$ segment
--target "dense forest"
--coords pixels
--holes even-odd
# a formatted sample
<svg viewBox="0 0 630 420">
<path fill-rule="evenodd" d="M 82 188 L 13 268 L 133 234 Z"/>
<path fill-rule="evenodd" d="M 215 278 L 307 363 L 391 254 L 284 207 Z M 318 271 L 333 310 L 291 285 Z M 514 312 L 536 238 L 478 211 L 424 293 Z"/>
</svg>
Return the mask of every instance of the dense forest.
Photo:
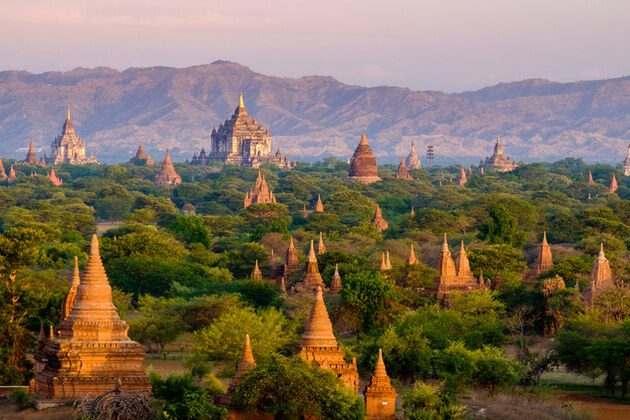
<svg viewBox="0 0 630 420">
<path fill-rule="evenodd" d="M 344 288 L 337 294 L 326 294 L 326 305 L 338 339 L 349 358 L 356 357 L 361 377 L 370 377 L 379 349 L 402 402 L 400 410 L 407 418 L 463 418 L 470 409 L 460 397 L 471 390 L 534 395 L 544 386 L 543 374 L 558 369 L 602 380 L 602 394 L 627 396 L 630 373 L 630 282 L 630 179 L 610 165 L 588 165 L 579 159 L 523 165 L 511 172 L 479 174 L 475 167 L 464 186 L 455 185 L 460 166 L 411 171 L 414 180 L 395 179 L 396 165 L 379 167 L 382 181 L 368 185 L 344 182 L 349 164 L 330 157 L 313 165 L 300 163 L 290 171 L 265 165 L 261 170 L 278 203 L 243 206 L 244 194 L 252 188 L 260 170 L 223 165 L 199 168 L 175 163 L 182 184 L 158 188 L 151 182 L 159 168 L 141 161 L 117 165 L 59 165 L 54 168 L 63 185 L 55 187 L 45 175 L 47 168 L 22 163 L 14 165 L 18 180 L 0 185 L 0 385 L 27 383 L 33 376 L 32 355 L 40 332 L 58 324 L 76 256 L 82 269 L 87 259 L 91 236 L 98 231 L 101 255 L 120 316 L 130 324 L 129 337 L 142 343 L 154 359 L 167 358 L 170 343 L 187 342 L 191 350 L 181 357 L 186 372 L 163 377 L 152 372 L 153 397 L 162 401 L 162 418 L 222 418 L 227 414 L 212 401 L 226 390 L 217 378 L 231 378 L 243 350 L 243 337 L 249 333 L 257 366 L 231 396 L 242 407 L 290 417 L 309 413 L 327 418 L 363 418 L 362 399 L 341 391 L 339 380 L 292 357 L 299 342 L 313 299 L 284 293 L 274 279 L 292 236 L 302 264 L 312 242 L 322 236 L 327 252 L 317 256 L 319 271 L 329 285 L 337 264 Z M 488 279 L 492 290 L 453 295 L 446 304 L 435 299 L 437 264 L 445 233 L 453 255 L 464 242 L 474 275 Z M 580 293 L 587 287 L 601 243 L 612 268 L 615 287 L 597 298 L 593 308 L 586 309 Z M 553 268 L 533 278 L 530 274 L 544 231 L 553 253 Z M 390 227 L 379 233 L 371 221 L 378 203 Z M 288 374 L 309 384 L 309 398 L 296 398 L 307 389 L 296 380 L 290 390 L 278 386 Z M 570 407 L 550 415 L 556 418 L 580 418 Z M 382 254 L 389 252 L 393 268 L 381 272 Z M 263 282 L 249 277 L 257 261 L 263 275 Z M 285 278 L 287 291 L 299 279 L 299 271 Z M 419 263 L 406 265 L 412 243 Z M 608 192 L 613 173 L 620 184 L 616 193 Z M 320 195 L 325 212 L 311 211 Z M 590 170 L 596 183 L 587 183 Z"/>
</svg>

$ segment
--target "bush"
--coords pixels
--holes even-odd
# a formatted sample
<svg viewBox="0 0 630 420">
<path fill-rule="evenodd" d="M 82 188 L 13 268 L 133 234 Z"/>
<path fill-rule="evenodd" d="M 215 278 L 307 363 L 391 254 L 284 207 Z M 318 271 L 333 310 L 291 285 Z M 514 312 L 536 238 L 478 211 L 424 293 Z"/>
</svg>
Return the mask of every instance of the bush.
<svg viewBox="0 0 630 420">
<path fill-rule="evenodd" d="M 30 396 L 26 390 L 22 388 L 18 388 L 12 392 L 9 396 L 9 400 L 13 405 L 17 406 L 18 410 L 22 410 L 30 406 L 31 406 Z"/>
<path fill-rule="evenodd" d="M 466 411 L 466 407 L 459 405 L 451 399 L 449 394 L 441 392 L 439 386 L 435 386 L 427 384 L 421 381 L 417 381 L 411 390 L 406 392 L 403 396 L 403 407 L 405 414 L 409 419 L 414 420 L 437 419 L 435 420 L 447 419 L 454 420 L 459 419 L 463 419 Z"/>
</svg>

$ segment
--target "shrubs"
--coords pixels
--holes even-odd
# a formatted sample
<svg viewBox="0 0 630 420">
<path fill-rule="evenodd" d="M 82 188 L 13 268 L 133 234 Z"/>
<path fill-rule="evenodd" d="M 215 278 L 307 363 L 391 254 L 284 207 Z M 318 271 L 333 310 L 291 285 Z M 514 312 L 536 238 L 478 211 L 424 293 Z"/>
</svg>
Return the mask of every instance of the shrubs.
<svg viewBox="0 0 630 420">
<path fill-rule="evenodd" d="M 31 405 L 30 397 L 27 391 L 23 388 L 16 388 L 9 396 L 9 401 L 14 405 L 20 410 L 27 408 Z"/>
<path fill-rule="evenodd" d="M 457 404 L 449 394 L 440 391 L 440 387 L 428 384 L 421 381 L 417 381 L 411 390 L 405 393 L 404 398 L 403 407 L 406 417 L 411 420 L 432 419 L 447 419 L 452 420 L 463 419 L 467 409 L 463 406 Z"/>
</svg>

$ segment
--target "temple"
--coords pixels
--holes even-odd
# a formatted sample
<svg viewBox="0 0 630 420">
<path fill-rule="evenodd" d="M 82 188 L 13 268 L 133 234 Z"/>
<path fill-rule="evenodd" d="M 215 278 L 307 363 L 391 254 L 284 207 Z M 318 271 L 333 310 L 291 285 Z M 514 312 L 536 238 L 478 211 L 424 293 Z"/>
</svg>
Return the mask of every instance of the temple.
<svg viewBox="0 0 630 420">
<path fill-rule="evenodd" d="M 6 172 L 3 164 L 2 161 L 1 156 L 0 158 L 0 181 L 6 180 L 7 178 Z"/>
<path fill-rule="evenodd" d="M 500 140 L 500 136 L 497 136 L 497 140 L 494 149 L 494 154 L 490 157 L 486 157 L 485 161 L 481 161 L 479 166 L 484 169 L 499 172 L 508 172 L 515 169 L 519 166 L 514 159 L 510 160 L 509 156 L 505 156 L 503 153 L 503 147 Z"/>
<path fill-rule="evenodd" d="M 320 232 L 319 236 L 319 240 L 317 248 L 317 255 L 320 255 L 325 253 L 326 252 L 326 248 L 323 241 L 322 232 Z"/>
<path fill-rule="evenodd" d="M 624 175 L 626 176 L 630 176 L 630 144 L 628 147 L 627 155 L 624 161 L 623 162 L 623 167 Z"/>
<path fill-rule="evenodd" d="M 30 138 L 29 149 L 25 158 L 23 162 L 36 165 L 41 165 L 42 163 L 37 158 L 34 149 L 33 140 L 31 139 Z"/>
<path fill-rule="evenodd" d="M 52 141 L 51 145 L 52 153 L 50 157 L 44 157 L 45 164 L 53 165 L 61 163 L 80 164 L 99 163 L 95 157 L 91 155 L 87 158 L 85 149 L 86 147 L 85 142 L 75 134 L 74 128 L 70 116 L 70 108 L 68 105 L 66 121 L 63 126 L 62 133 Z"/>
<path fill-rule="evenodd" d="M 201 149 L 199 156 L 195 154 L 189 164 L 196 166 L 205 166 L 214 162 L 220 162 L 248 167 L 258 167 L 262 164 L 268 162 L 283 168 L 291 168 L 291 163 L 288 156 L 283 156 L 279 149 L 273 157 L 271 153 L 271 137 L 269 128 L 264 129 L 262 125 L 250 117 L 244 104 L 241 91 L 239 102 L 231 118 L 220 124 L 218 130 L 214 127 L 211 134 L 210 153 L 206 156 L 205 149 Z"/>
<path fill-rule="evenodd" d="M 587 184 L 594 185 L 592 184 L 596 184 L 595 183 L 593 179 L 591 171 L 589 169 Z"/>
<path fill-rule="evenodd" d="M 237 366 L 236 373 L 232 380 L 230 385 L 230 389 L 239 384 L 243 381 L 246 374 L 252 369 L 256 366 L 255 360 L 251 349 L 250 340 L 249 334 L 246 334 L 244 347 L 242 356 Z"/>
<path fill-rule="evenodd" d="M 374 215 L 371 221 L 371 222 L 376 228 L 377 232 L 380 232 L 388 228 L 388 223 L 382 216 L 381 210 L 379 205 L 377 203 L 377 207 Z"/>
<path fill-rule="evenodd" d="M 13 165 L 11 165 L 10 168 L 8 176 L 6 179 L 9 185 L 15 182 L 17 178 Z"/>
<path fill-rule="evenodd" d="M 411 180 L 413 179 L 411 175 L 409 173 L 407 169 L 407 167 L 405 163 L 404 157 L 401 157 L 401 161 L 398 168 L 396 176 L 396 178 L 401 179 Z"/>
<path fill-rule="evenodd" d="M 451 255 L 448 245 L 446 233 L 444 233 L 444 240 L 438 266 L 439 274 L 437 296 L 439 300 L 445 301 L 451 293 L 456 291 L 464 293 L 480 289 L 480 282 L 474 278 L 464 246 L 463 240 L 462 242 L 456 265 Z"/>
<path fill-rule="evenodd" d="M 159 173 L 155 176 L 154 181 L 154 185 L 159 186 L 176 185 L 181 183 L 182 181 L 181 177 L 177 174 L 170 158 L 170 154 L 167 148 L 164 161 L 162 163 L 161 169 Z"/>
<path fill-rule="evenodd" d="M 144 161 L 146 165 L 153 165 L 154 163 L 150 155 L 145 154 L 142 144 L 140 144 L 137 151 L 136 155 L 132 158 L 131 158 L 129 162 L 134 164 L 139 163 L 142 161 Z"/>
<path fill-rule="evenodd" d="M 460 171 L 460 174 L 458 178 L 457 185 L 462 186 L 463 186 L 466 184 L 467 180 L 467 176 L 465 171 L 463 167 L 462 167 Z"/>
<path fill-rule="evenodd" d="M 351 159 L 348 177 L 345 178 L 346 181 L 355 182 L 361 182 L 367 184 L 380 181 L 381 179 L 378 175 L 378 169 L 376 159 L 367 141 L 365 134 L 362 134 L 361 140 L 356 149 Z"/>
<path fill-rule="evenodd" d="M 416 153 L 414 145 L 414 141 L 411 144 L 411 150 L 407 158 L 406 165 L 408 169 L 415 170 L 421 169 L 421 162 Z"/>
<path fill-rule="evenodd" d="M 254 188 L 247 192 L 244 201 L 244 208 L 248 208 L 251 204 L 270 203 L 275 203 L 276 201 L 275 197 L 269 188 L 263 175 L 259 170 L 258 176 L 256 180 Z"/>
<path fill-rule="evenodd" d="M 542 241 L 540 246 L 536 263 L 532 272 L 532 276 L 535 277 L 553 268 L 553 263 L 551 249 L 547 241 L 546 232 L 544 232 Z"/>
<path fill-rule="evenodd" d="M 397 394 L 387 374 L 382 354 L 382 350 L 379 348 L 378 356 L 373 375 L 368 386 L 364 392 L 366 409 L 366 419 L 371 420 L 395 420 L 395 405 Z"/>
<path fill-rule="evenodd" d="M 406 262 L 408 264 L 406 265 L 411 265 L 419 263 L 415 255 L 413 244 L 412 242 L 410 245 L 410 253 L 408 258 Z"/>
<path fill-rule="evenodd" d="M 321 200 L 321 197 L 318 193 L 318 197 L 317 202 L 316 202 L 314 211 L 317 212 L 324 212 L 324 208 L 323 204 Z"/>
<path fill-rule="evenodd" d="M 336 293 L 342 290 L 342 280 L 338 270 L 338 264 L 336 264 L 335 267 L 335 271 L 332 278 L 330 289 L 330 291 Z"/>
<path fill-rule="evenodd" d="M 611 182 L 609 187 L 609 191 L 610 193 L 614 193 L 618 190 L 618 186 L 615 174 L 613 172 Z"/>
<path fill-rule="evenodd" d="M 262 281 L 263 279 L 261 270 L 259 268 L 258 264 L 258 260 L 255 261 L 255 266 L 250 276 L 253 281 Z"/>
<path fill-rule="evenodd" d="M 59 186 L 63 184 L 63 180 L 62 180 L 56 176 L 54 169 L 55 168 L 51 168 L 51 171 L 46 175 L 55 186 Z"/>
<path fill-rule="evenodd" d="M 316 294 L 315 302 L 306 325 L 305 331 L 300 344 L 300 356 L 309 362 L 315 364 L 336 374 L 347 387 L 353 390 L 354 395 L 358 395 L 359 377 L 355 358 L 351 364 L 345 361 L 345 353 L 339 345 L 333 332 L 332 324 L 329 318 L 323 299 L 322 289 L 318 286 Z"/>
<path fill-rule="evenodd" d="M 600 251 L 598 257 L 595 262 L 591 272 L 591 276 L 589 284 L 585 289 L 583 293 L 583 300 L 587 308 L 591 309 L 593 308 L 595 299 L 602 294 L 612 289 L 614 285 L 610 264 L 604 253 L 603 244 L 600 244 Z"/>
<path fill-rule="evenodd" d="M 287 249 L 286 254 L 283 270 L 283 274 L 286 278 L 290 273 L 300 270 L 300 264 L 299 266 L 297 251 L 294 246 L 293 242 L 293 238 L 291 236 L 289 245 Z"/>
<path fill-rule="evenodd" d="M 119 380 L 125 390 L 149 390 L 150 383 L 142 367 L 144 352 L 140 344 L 127 337 L 128 325 L 119 318 L 116 308 L 112 302 L 112 292 L 99 253 L 98 239 L 94 234 L 92 238 L 90 253 L 83 275 L 79 278 L 78 267 L 76 263 L 71 287 L 62 304 L 62 319 L 49 338 L 40 336 L 38 348 L 35 356 L 35 393 L 46 398 L 58 400 L 73 400 L 89 394 L 96 395 L 114 388 Z"/>
<path fill-rule="evenodd" d="M 301 278 L 295 286 L 295 289 L 299 292 L 307 292 L 311 293 L 319 288 L 325 288 L 323 280 L 319 271 L 318 264 L 314 248 L 314 242 L 311 240 L 309 253 L 307 257 Z"/>
<path fill-rule="evenodd" d="M 387 253 L 382 253 L 382 259 L 380 267 L 380 271 L 385 271 L 393 268 L 392 267 L 390 260 L 389 251 L 385 252 Z"/>
</svg>

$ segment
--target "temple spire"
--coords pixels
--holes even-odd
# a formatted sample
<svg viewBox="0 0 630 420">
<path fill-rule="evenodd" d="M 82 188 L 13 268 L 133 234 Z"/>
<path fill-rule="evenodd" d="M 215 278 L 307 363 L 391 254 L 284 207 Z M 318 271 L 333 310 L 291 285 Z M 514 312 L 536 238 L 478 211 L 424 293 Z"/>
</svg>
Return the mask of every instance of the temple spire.
<svg viewBox="0 0 630 420">
<path fill-rule="evenodd" d="M 251 349 L 250 340 L 249 334 L 245 334 L 245 342 L 243 351 L 242 356 L 237 366 L 236 373 L 231 383 L 230 388 L 242 382 L 247 372 L 256 366 L 255 360 Z"/>
<path fill-rule="evenodd" d="M 70 106 L 68 103 L 67 108 L 67 120 L 68 120 L 72 119 L 70 117 Z"/>
<path fill-rule="evenodd" d="M 300 345 L 301 348 L 316 347 L 337 347 L 338 343 L 334 334 L 331 322 L 323 300 L 323 295 L 321 287 L 317 287 L 315 302 L 310 314 Z"/>
<path fill-rule="evenodd" d="M 418 261 L 415 255 L 414 250 L 413 243 L 411 243 L 410 248 L 410 252 L 407 262 L 408 265 L 412 265 L 418 263 Z"/>
<path fill-rule="evenodd" d="M 243 94 L 241 90 L 239 100 L 239 108 L 243 108 L 244 106 L 243 98 Z"/>
</svg>

